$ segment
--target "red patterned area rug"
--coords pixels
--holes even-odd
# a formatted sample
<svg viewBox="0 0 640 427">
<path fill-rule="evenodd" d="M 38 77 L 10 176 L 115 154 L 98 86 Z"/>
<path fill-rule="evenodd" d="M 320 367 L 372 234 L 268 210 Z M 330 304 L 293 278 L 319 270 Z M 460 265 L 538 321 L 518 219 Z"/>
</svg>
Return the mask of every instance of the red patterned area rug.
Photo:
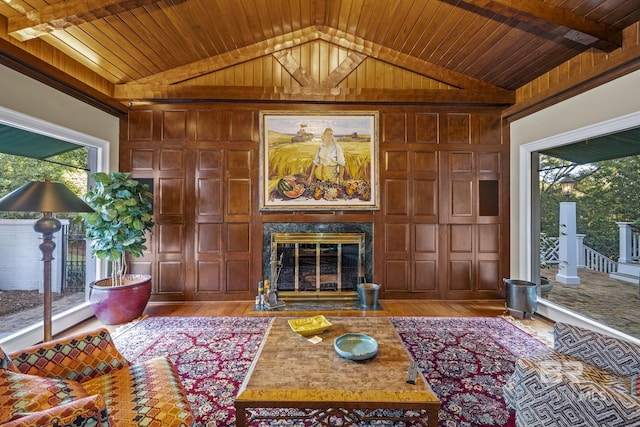
<svg viewBox="0 0 640 427">
<path fill-rule="evenodd" d="M 499 426 L 512 427 L 514 423 L 513 413 L 506 408 L 502 396 L 502 387 L 512 372 L 516 358 L 547 347 L 540 341 L 502 318 L 391 317 L 391 321 L 411 354 L 418 361 L 423 374 L 442 403 L 439 419 L 439 427 L 464 426 Z M 125 327 L 113 334 L 117 347 L 129 360 L 136 361 L 167 354 L 176 365 L 199 425 L 203 427 L 235 427 L 234 398 L 256 354 L 272 318 L 258 317 L 148 317 Z M 304 422 L 275 421 L 258 426 L 305 426 Z M 378 421 L 371 424 L 377 426 L 396 426 L 393 422 Z"/>
<path fill-rule="evenodd" d="M 514 370 L 515 360 L 530 353 L 549 348 L 544 343 L 503 318 L 482 318 L 394 317 L 391 321 L 414 359 L 418 362 L 422 372 L 442 404 L 439 416 L 439 427 L 462 426 L 474 427 L 495 426 L 511 427 L 515 425 L 514 413 L 505 406 L 501 389 Z"/>
<path fill-rule="evenodd" d="M 235 426 L 234 398 L 257 352 L 272 318 L 258 317 L 148 317 L 118 330 L 114 335 L 114 342 L 122 354 L 131 361 L 139 361 L 167 355 L 175 364 L 199 426 L 214 427 Z"/>
</svg>

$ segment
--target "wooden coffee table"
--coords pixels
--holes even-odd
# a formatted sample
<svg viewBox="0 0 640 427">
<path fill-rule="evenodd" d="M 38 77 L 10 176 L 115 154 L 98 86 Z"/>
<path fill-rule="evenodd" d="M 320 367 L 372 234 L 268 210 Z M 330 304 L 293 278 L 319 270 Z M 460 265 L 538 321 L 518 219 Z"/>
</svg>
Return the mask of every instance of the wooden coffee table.
<svg viewBox="0 0 640 427">
<path fill-rule="evenodd" d="M 388 417 L 384 415 L 382 419 L 412 421 L 419 425 L 433 427 L 437 426 L 440 403 L 420 373 L 415 385 L 406 383 L 406 375 L 410 357 L 395 330 L 386 317 L 355 318 L 351 317 L 327 318 L 334 325 L 320 335 L 323 341 L 313 345 L 307 338 L 293 332 L 288 324 L 287 319 L 279 317 L 274 319 L 268 334 L 241 387 L 235 401 L 236 425 L 240 427 L 261 419 L 281 419 L 290 418 L 312 420 L 321 425 L 329 425 L 328 419 L 332 417 L 342 418 L 345 426 L 353 426 L 367 420 L 381 419 L 380 414 L 373 411 L 377 409 L 400 410 L 413 410 L 407 414 L 398 410 Z M 340 357 L 333 348 L 335 338 L 349 332 L 365 333 L 377 340 L 379 349 L 376 357 L 367 361 L 353 361 Z M 261 411 L 247 411 L 248 408 L 296 408 L 295 414 L 284 414 L 281 410 L 277 416 Z"/>
</svg>

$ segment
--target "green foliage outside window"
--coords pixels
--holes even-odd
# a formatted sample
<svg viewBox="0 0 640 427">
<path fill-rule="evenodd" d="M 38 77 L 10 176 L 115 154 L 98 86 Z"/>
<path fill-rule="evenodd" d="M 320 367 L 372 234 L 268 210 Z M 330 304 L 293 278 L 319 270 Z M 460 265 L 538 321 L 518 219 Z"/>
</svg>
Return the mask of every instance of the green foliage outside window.
<svg viewBox="0 0 640 427">
<path fill-rule="evenodd" d="M 559 181 L 566 175 L 571 175 L 577 182 L 574 193 L 569 200 L 576 202 L 577 218 L 577 233 L 586 235 L 583 243 L 604 255 L 617 260 L 619 248 L 619 232 L 616 222 L 629 222 L 640 221 L 640 156 L 633 156 L 583 165 L 569 164 L 561 160 L 542 155 L 540 155 L 540 200 L 541 232 L 549 236 L 558 236 L 558 228 L 559 202 L 567 200 L 561 193 Z"/>
<path fill-rule="evenodd" d="M 86 192 L 88 179 L 87 147 L 79 147 L 79 148 L 50 158 L 45 161 L 31 158 L 0 153 L 0 198 L 28 182 L 33 181 L 44 181 L 47 177 L 52 181 L 62 182 L 70 188 L 76 194 L 81 195 Z M 0 218 L 39 218 L 41 213 L 15 212 L 0 212 Z M 58 214 L 57 217 L 76 217 L 75 213 L 71 215 Z"/>
</svg>

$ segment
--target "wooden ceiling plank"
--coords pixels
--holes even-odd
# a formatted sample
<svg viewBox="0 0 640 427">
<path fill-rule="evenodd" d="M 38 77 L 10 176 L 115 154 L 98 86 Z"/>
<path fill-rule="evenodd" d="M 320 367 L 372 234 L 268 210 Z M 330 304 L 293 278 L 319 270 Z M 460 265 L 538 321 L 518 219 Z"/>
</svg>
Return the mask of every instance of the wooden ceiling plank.
<svg viewBox="0 0 640 427">
<path fill-rule="evenodd" d="M 455 32 L 460 30 L 460 28 L 465 28 L 468 24 L 468 17 L 461 13 L 458 9 L 450 7 L 449 12 L 441 21 L 437 30 L 434 36 L 434 43 L 429 47 L 428 51 L 423 52 L 418 56 L 422 59 L 437 64 L 441 64 L 441 58 L 455 40 Z M 474 46 L 464 42 L 461 46 L 465 48 Z"/>
<path fill-rule="evenodd" d="M 315 0 L 312 4 L 311 17 L 313 21 L 313 25 L 316 26 L 323 25 L 327 18 L 326 14 L 328 6 L 327 3 L 330 0 Z"/>
<path fill-rule="evenodd" d="M 390 46 L 397 50 L 405 52 L 405 53 L 413 47 L 416 39 L 416 34 L 422 33 L 422 24 L 425 19 L 425 12 L 428 10 L 429 2 L 411 2 L 411 8 L 407 15 L 405 25 L 403 25 L 400 31 Z"/>
<path fill-rule="evenodd" d="M 370 17 L 368 21 L 364 38 L 380 45 L 381 38 L 384 37 L 379 34 L 386 29 L 391 21 L 392 14 L 390 10 L 394 2 L 386 1 L 376 1 L 371 6 Z M 333 28 L 339 29 L 339 25 L 332 25 Z"/>
<path fill-rule="evenodd" d="M 83 23 L 97 20 L 125 11 L 133 9 L 157 2 L 157 0 L 68 0 L 29 12 L 23 16 L 9 18 L 8 33 L 19 41 L 24 41 L 43 36 L 56 30 L 68 28 Z"/>
<path fill-rule="evenodd" d="M 253 31 L 247 20 L 242 6 L 242 2 L 238 2 L 235 0 L 226 0 L 216 2 L 220 14 L 213 19 L 216 24 L 224 22 L 229 33 L 234 42 L 232 46 L 227 46 L 227 50 L 235 49 L 253 44 L 257 41 L 253 36 Z"/>
<path fill-rule="evenodd" d="M 364 0 L 352 0 L 350 3 L 350 9 L 345 22 L 345 31 L 350 34 L 353 34 L 357 31 L 359 18 L 360 18 Z"/>
<path fill-rule="evenodd" d="M 8 19 L 12 17 L 22 16 L 25 11 L 24 7 L 18 4 L 20 2 L 14 1 L 8 2 L 4 1 L 0 1 L 0 14 Z"/>
<path fill-rule="evenodd" d="M 484 105 L 512 105 L 515 100 L 515 92 L 484 90 L 444 90 L 368 89 L 289 87 L 256 87 L 222 86 L 164 85 L 146 85 L 129 84 L 115 86 L 114 97 L 124 102 L 176 99 L 207 100 L 287 101 L 342 102 L 360 103 L 365 102 L 379 102 L 404 104 L 427 103 L 458 103 Z"/>
<path fill-rule="evenodd" d="M 349 41 L 347 35 L 334 29 L 323 29 L 320 33 L 320 38 L 326 41 L 386 62 L 442 82 L 455 87 L 467 89 L 501 89 L 496 86 L 487 83 L 450 70 L 432 63 L 427 62 L 415 57 L 360 39 Z"/>
<path fill-rule="evenodd" d="M 506 25 L 498 32 L 499 36 L 492 40 L 491 47 L 506 52 L 498 58 L 490 54 L 475 58 L 473 65 L 474 72 L 474 76 L 481 80 L 485 77 L 499 68 L 520 60 L 523 53 L 528 55 L 528 50 L 532 50 L 536 48 L 533 41 L 528 41 L 528 39 L 522 36 L 522 30 Z"/>
<path fill-rule="evenodd" d="M 290 33 L 298 29 L 293 25 L 292 18 L 291 3 L 299 0 L 281 0 L 276 3 L 280 5 L 279 14 L 281 21 L 281 33 L 284 34 Z"/>
<path fill-rule="evenodd" d="M 550 54 L 557 46 L 550 41 L 542 45 L 532 46 L 533 42 L 527 43 L 522 43 L 511 50 L 510 55 L 505 58 L 503 63 L 495 64 L 495 66 L 485 68 L 485 73 L 480 76 L 480 78 L 490 78 L 494 81 L 502 81 L 511 80 L 514 73 L 522 76 L 512 84 L 513 90 L 517 88 L 538 76 L 539 63 L 534 59 L 537 57 L 547 57 L 551 60 L 546 64 L 550 68 L 560 65 L 574 56 L 575 52 L 567 54 L 562 54 L 561 50 L 554 54 Z M 531 59 L 527 60 L 523 60 L 523 55 Z"/>
<path fill-rule="evenodd" d="M 295 80 L 303 87 L 315 87 L 319 85 L 314 78 L 309 74 L 291 54 L 288 50 L 275 52 L 272 55 Z"/>
<path fill-rule="evenodd" d="M 421 50 L 417 51 L 414 51 L 413 55 L 423 60 L 432 62 L 432 53 L 448 36 L 448 29 L 452 27 L 450 23 L 455 21 L 455 17 L 460 15 L 458 9 L 445 2 L 439 2 L 439 6 L 428 30 L 428 36 L 426 37 Z"/>
<path fill-rule="evenodd" d="M 207 50 L 207 48 L 203 43 L 202 37 L 200 37 L 203 27 L 199 25 L 199 21 L 189 20 L 189 16 L 193 16 L 188 7 L 181 7 L 185 4 L 170 8 L 160 8 L 164 15 L 167 21 L 171 23 L 170 28 L 175 29 L 170 33 L 173 37 L 178 38 L 183 40 L 187 50 L 192 55 L 199 58 L 203 58 L 209 56 L 211 52 Z"/>
<path fill-rule="evenodd" d="M 504 118 L 510 121 L 514 121 L 560 102 L 578 94 L 597 87 L 609 81 L 640 69 L 640 43 L 623 48 L 612 55 L 607 55 L 608 59 L 584 70 L 579 74 L 570 79 L 561 79 L 545 90 L 539 91 L 533 96 L 520 101 L 505 110 L 503 114 Z M 558 72 L 556 70 L 551 70 L 546 74 Z"/>
<path fill-rule="evenodd" d="M 425 50 L 427 45 L 431 44 L 442 16 L 446 16 L 446 7 L 451 7 L 442 1 L 428 1 L 427 7 L 423 13 L 425 18 L 420 23 L 414 36 L 409 40 L 407 40 L 407 48 L 403 50 L 403 52 L 413 56 L 419 57 Z"/>
<path fill-rule="evenodd" d="M 196 44 L 202 56 L 208 56 L 218 54 L 224 50 L 219 43 L 217 45 L 218 34 L 212 34 L 212 25 L 203 25 L 203 17 L 207 16 L 207 11 L 200 2 L 195 1 L 175 6 L 173 10 L 179 19 L 175 19 L 176 27 L 182 29 L 187 28 L 193 35 L 192 41 L 195 47 Z"/>
<path fill-rule="evenodd" d="M 84 45 L 72 32 L 61 32 L 55 37 L 51 37 L 47 42 L 52 46 L 71 58 L 78 57 L 80 62 L 85 66 L 100 75 L 112 82 L 119 82 L 126 81 L 126 75 L 121 69 L 110 62 L 105 58 L 98 54 L 92 57 L 77 54 L 79 48 L 91 51 L 91 46 Z"/>
<path fill-rule="evenodd" d="M 557 7 L 539 0 L 463 0 L 467 3 L 475 5 L 485 9 L 493 11 L 521 21 L 537 24 L 529 19 L 532 17 L 566 28 L 565 38 L 581 43 L 586 46 L 594 46 L 601 49 L 610 51 L 622 46 L 622 31 L 607 25 L 592 20 L 568 10 Z"/>
<path fill-rule="evenodd" d="M 476 42 L 478 34 L 484 34 L 493 32 L 490 28 L 491 21 L 483 18 L 479 16 L 475 16 L 471 21 L 467 21 L 457 29 L 453 29 L 447 38 L 447 45 L 441 54 L 438 63 L 448 68 L 454 68 L 454 63 L 459 67 L 465 60 L 470 59 L 477 55 L 485 53 L 479 45 L 484 40 Z M 464 73 L 460 67 L 456 71 Z M 464 49 L 458 48 L 462 45 Z"/>
<path fill-rule="evenodd" d="M 43 83 L 83 101 L 110 114 L 120 117 L 126 115 L 127 110 L 124 105 L 111 96 L 114 88 L 109 82 L 109 93 L 105 93 L 57 68 L 50 63 L 39 58 L 27 52 L 4 38 L 0 37 L 0 63 L 8 66 Z M 96 80 L 103 79 L 96 74 Z M 87 68 L 87 72 L 94 73 Z"/>
<path fill-rule="evenodd" d="M 165 55 L 167 47 L 163 43 L 158 40 L 156 32 L 141 23 L 133 13 L 128 12 L 115 16 L 106 18 L 106 21 L 117 31 L 122 34 L 128 34 L 127 38 L 137 50 L 142 55 L 150 62 L 150 69 L 156 68 L 158 69 L 150 72 L 155 73 L 174 66 L 170 60 L 169 55 Z"/>
<path fill-rule="evenodd" d="M 373 5 L 375 4 L 375 0 L 364 0 L 362 4 L 361 10 L 358 19 L 357 26 L 352 34 L 357 37 L 365 38 L 372 18 L 373 10 Z"/>
<path fill-rule="evenodd" d="M 205 50 L 208 52 L 209 56 L 214 56 L 225 52 L 234 48 L 236 41 L 226 21 L 218 18 L 221 14 L 217 2 L 208 2 L 204 4 L 199 1 L 194 1 L 192 4 L 196 14 L 200 19 L 207 23 L 216 22 L 216 25 L 209 25 L 201 26 L 200 30 L 203 37 L 206 37 L 208 46 Z M 181 61 L 182 64 L 191 61 Z"/>
<path fill-rule="evenodd" d="M 270 3 L 262 1 L 257 1 L 253 0 L 254 13 L 255 17 L 259 20 L 259 27 L 262 32 L 262 39 L 264 40 L 273 38 L 275 35 L 269 12 L 270 8 Z"/>
<path fill-rule="evenodd" d="M 166 32 L 170 30 L 170 23 L 168 27 L 164 25 L 164 14 L 157 5 L 153 5 L 140 9 L 136 9 L 129 12 L 135 20 L 130 24 L 136 28 L 140 28 L 146 40 L 154 40 L 150 46 L 163 57 L 164 60 L 169 64 L 165 69 L 174 67 L 178 64 L 189 62 L 187 50 L 182 48 L 178 43 L 184 42 L 176 37 L 172 37 Z"/>
<path fill-rule="evenodd" d="M 92 51 L 100 54 L 103 59 L 120 70 L 121 78 L 113 83 L 120 83 L 135 80 L 143 76 L 142 71 L 132 63 L 135 59 L 122 44 L 117 42 L 110 36 L 105 34 L 100 30 L 95 27 L 94 23 L 89 23 L 81 26 L 68 28 L 63 32 L 71 35 L 78 40 L 84 40 L 88 48 Z"/>
<path fill-rule="evenodd" d="M 401 46 L 407 35 L 413 27 L 418 17 L 418 14 L 412 12 L 416 2 L 412 1 L 407 1 L 403 2 L 398 2 L 398 3 L 392 13 L 395 18 L 393 21 L 397 23 L 396 25 L 386 25 L 386 32 L 381 42 L 383 44 L 394 50 L 400 50 Z"/>
<path fill-rule="evenodd" d="M 335 87 L 359 66 L 367 57 L 366 55 L 355 52 L 351 52 L 346 59 L 339 64 L 320 84 L 321 87 L 330 88 Z"/>
<path fill-rule="evenodd" d="M 268 22 L 266 22 L 265 16 L 255 12 L 260 9 L 255 0 L 245 0 L 237 4 L 244 10 L 244 17 L 252 33 L 252 42 L 247 44 L 254 44 L 261 40 L 264 40 L 272 37 L 272 25 Z"/>
<path fill-rule="evenodd" d="M 149 51 L 148 45 L 137 36 L 137 32 L 133 32 L 126 27 L 118 24 L 122 21 L 117 17 L 109 17 L 105 20 L 83 25 L 81 28 L 85 29 L 90 36 L 97 41 L 102 50 L 108 52 L 103 56 L 107 57 L 116 56 L 121 59 L 122 63 L 128 65 L 130 70 L 128 73 L 134 80 L 149 74 L 160 71 L 160 68 L 150 61 L 144 51 Z M 122 69 L 128 69 L 125 65 Z"/>
<path fill-rule="evenodd" d="M 462 55 L 457 65 L 457 71 L 466 74 L 471 74 L 481 65 L 495 61 L 494 57 L 491 53 L 493 49 L 498 44 L 514 29 L 504 22 L 507 18 L 493 15 L 491 19 L 486 19 L 486 25 L 483 29 L 483 33 L 478 33 L 465 44 L 470 45 L 470 50 L 459 49 L 459 51 Z"/>
<path fill-rule="evenodd" d="M 162 39 L 167 45 L 166 52 L 177 50 L 179 55 L 185 59 L 181 63 L 192 60 L 193 56 L 197 56 L 198 52 L 190 41 L 184 36 L 179 36 L 185 34 L 189 34 L 189 29 L 183 30 L 182 23 L 178 20 L 164 8 L 159 5 L 151 5 L 146 7 L 150 14 L 152 19 L 156 22 Z M 171 51 L 169 47 L 172 46 Z"/>
<path fill-rule="evenodd" d="M 171 84 L 184 81 L 195 77 L 250 60 L 256 57 L 272 53 L 320 38 L 328 42 L 342 47 L 412 71 L 452 86 L 468 89 L 500 89 L 498 87 L 433 64 L 367 41 L 346 34 L 331 28 L 324 28 L 317 31 L 313 28 L 306 28 L 299 32 L 282 36 L 244 48 L 234 50 L 225 54 L 181 66 L 168 71 L 139 79 L 137 83 L 146 84 Z"/>
<path fill-rule="evenodd" d="M 208 58 L 188 64 L 157 74 L 139 79 L 137 83 L 148 84 L 172 84 L 225 68 L 285 49 L 290 48 L 309 41 L 318 39 L 317 32 L 313 26 L 305 29 L 264 41 L 251 46 L 246 47 L 233 50 L 217 56 Z"/>
</svg>

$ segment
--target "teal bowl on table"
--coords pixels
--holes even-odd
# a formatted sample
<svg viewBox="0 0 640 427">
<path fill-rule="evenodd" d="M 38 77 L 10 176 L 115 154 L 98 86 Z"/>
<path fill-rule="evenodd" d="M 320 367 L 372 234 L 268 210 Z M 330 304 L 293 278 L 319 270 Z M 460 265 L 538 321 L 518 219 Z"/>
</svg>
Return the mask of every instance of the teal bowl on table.
<svg viewBox="0 0 640 427">
<path fill-rule="evenodd" d="M 334 349 L 341 357 L 352 360 L 365 360 L 373 358 L 377 354 L 378 348 L 378 344 L 375 339 L 367 335 L 359 333 L 347 333 L 336 338 L 334 342 Z"/>
</svg>

